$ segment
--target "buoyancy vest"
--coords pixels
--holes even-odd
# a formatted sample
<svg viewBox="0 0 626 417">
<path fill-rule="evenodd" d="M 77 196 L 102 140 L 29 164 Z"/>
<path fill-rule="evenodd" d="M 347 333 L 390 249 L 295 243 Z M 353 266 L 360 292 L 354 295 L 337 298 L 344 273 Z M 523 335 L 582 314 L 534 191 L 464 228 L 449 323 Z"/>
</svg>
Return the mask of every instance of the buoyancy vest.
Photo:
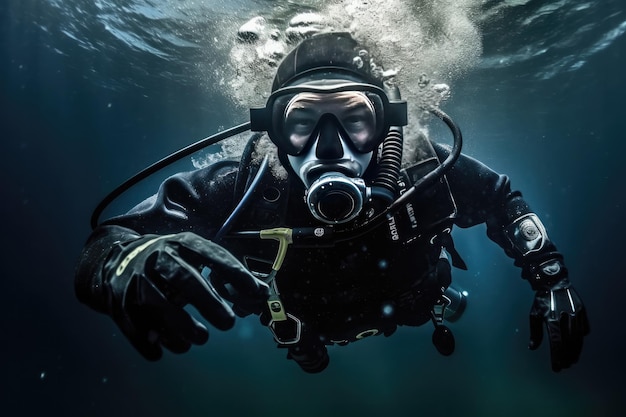
<svg viewBox="0 0 626 417">
<path fill-rule="evenodd" d="M 450 233 L 456 213 L 456 205 L 445 176 L 444 177 L 386 217 L 387 221 L 353 242 L 344 242 L 333 247 L 289 248 L 284 264 L 276 279 L 286 310 L 298 323 L 305 322 L 330 341 L 345 343 L 373 334 L 391 334 L 398 324 L 420 325 L 429 320 L 432 304 L 450 282 L 449 269 L 441 265 L 443 248 L 449 253 L 455 266 L 465 268 L 454 248 Z M 270 173 L 265 173 L 250 196 L 250 201 L 233 226 L 238 230 L 258 230 L 279 227 L 310 226 L 312 220 L 303 201 L 299 184 L 292 184 L 290 177 L 279 179 Z M 279 245 L 271 240 L 249 239 L 226 239 L 225 244 L 252 272 L 261 277 L 270 273 Z M 425 138 L 420 142 L 419 159 L 401 171 L 398 182 L 398 190 L 403 193 L 424 175 L 437 167 L 439 162 L 431 143 Z M 242 158 L 235 191 L 235 201 L 240 201 L 260 165 L 252 163 L 251 158 L 258 137 L 252 137 Z M 392 317 L 381 316 L 380 310 L 392 305 L 399 313 Z M 287 327 L 286 333 L 293 333 L 293 329 Z M 339 310 L 358 310 L 354 313 Z"/>
</svg>

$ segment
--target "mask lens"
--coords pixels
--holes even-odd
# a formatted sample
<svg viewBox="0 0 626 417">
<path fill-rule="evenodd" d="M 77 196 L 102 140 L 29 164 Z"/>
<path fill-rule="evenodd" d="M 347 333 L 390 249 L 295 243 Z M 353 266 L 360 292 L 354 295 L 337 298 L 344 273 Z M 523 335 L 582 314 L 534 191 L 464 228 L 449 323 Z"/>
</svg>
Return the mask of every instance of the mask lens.
<svg viewBox="0 0 626 417">
<path fill-rule="evenodd" d="M 315 138 L 320 119 L 327 114 L 332 115 L 357 151 L 364 153 L 372 151 L 379 143 L 381 138 L 383 119 L 383 104 L 379 96 L 358 91 L 345 91 L 332 93 L 302 92 L 294 95 L 279 97 L 275 100 L 273 108 L 274 122 L 274 128 L 279 137 L 274 139 L 278 146 L 283 148 L 288 154 L 295 155 L 301 154 Z"/>
<path fill-rule="evenodd" d="M 375 106 L 375 103 L 369 97 L 380 100 L 379 96 L 371 95 L 366 96 L 364 93 L 353 93 L 353 97 L 346 97 L 346 104 L 342 111 L 337 114 L 339 121 L 348 137 L 357 150 L 363 153 L 369 152 L 379 145 L 381 129 L 378 117 L 382 118 L 382 106 Z"/>
<path fill-rule="evenodd" d="M 319 94 L 309 93 L 300 93 L 291 98 L 287 104 L 283 113 L 282 127 L 282 131 L 287 143 L 295 152 L 299 153 L 303 151 L 309 143 L 321 116 L 320 107 L 324 105 L 319 98 Z"/>
</svg>

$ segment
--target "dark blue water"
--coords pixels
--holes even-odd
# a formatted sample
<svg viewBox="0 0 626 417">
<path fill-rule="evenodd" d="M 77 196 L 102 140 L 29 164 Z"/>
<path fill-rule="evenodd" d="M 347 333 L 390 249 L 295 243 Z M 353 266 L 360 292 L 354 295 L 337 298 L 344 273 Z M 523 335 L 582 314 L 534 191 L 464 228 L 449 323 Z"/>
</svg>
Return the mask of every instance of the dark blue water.
<svg viewBox="0 0 626 417">
<path fill-rule="evenodd" d="M 216 79 L 193 76 L 197 61 L 217 66 L 224 60 L 224 51 L 196 33 L 210 34 L 222 16 L 252 16 L 255 8 L 266 10 L 270 2 L 200 2 L 211 6 L 180 8 L 188 2 L 5 0 L 0 6 L 0 217 L 3 223 L 0 286 L 0 394 L 3 415 L 130 416 L 272 415 L 615 416 L 624 414 L 625 295 L 624 248 L 626 203 L 624 184 L 626 65 L 626 9 L 621 2 L 527 2 L 523 6 L 500 8 L 505 2 L 487 2 L 481 8 L 482 60 L 474 69 L 452 84 L 453 96 L 443 108 L 461 124 L 469 153 L 512 178 L 514 186 L 522 190 L 566 258 L 573 281 L 589 310 L 592 329 L 579 364 L 559 374 L 551 373 L 547 345 L 536 352 L 527 351 L 528 315 L 533 294 L 509 259 L 485 237 L 483 228 L 456 231 L 457 244 L 471 270 L 455 274 L 455 281 L 471 293 L 467 315 L 453 325 L 458 349 L 449 359 L 439 356 L 430 343 L 431 328 L 402 329 L 390 338 L 375 338 L 342 348 L 331 348 L 331 365 L 322 375 L 306 375 L 287 361 L 255 319 L 240 321 L 232 332 L 212 331 L 210 343 L 181 356 L 167 355 L 158 363 L 145 363 L 118 332 L 112 321 L 77 303 L 73 293 L 73 268 L 89 229 L 89 215 L 99 199 L 122 180 L 167 153 L 246 118 L 226 98 Z M 152 30 L 177 34 L 203 48 L 190 48 L 179 40 L 134 49 L 106 28 L 105 16 L 139 38 Z M 153 184 L 126 198 L 129 204 L 150 192 Z M 155 6 L 130 13 L 130 5 Z"/>
</svg>

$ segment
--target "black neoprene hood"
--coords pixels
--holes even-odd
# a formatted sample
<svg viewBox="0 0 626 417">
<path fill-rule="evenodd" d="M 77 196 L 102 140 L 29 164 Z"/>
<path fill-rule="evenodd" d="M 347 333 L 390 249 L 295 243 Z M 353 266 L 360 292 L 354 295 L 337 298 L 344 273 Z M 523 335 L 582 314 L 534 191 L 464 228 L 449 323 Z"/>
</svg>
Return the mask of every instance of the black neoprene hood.
<svg viewBox="0 0 626 417">
<path fill-rule="evenodd" d="M 339 79 L 343 73 L 351 79 L 355 77 L 363 82 L 377 86 L 382 88 L 382 82 L 369 74 L 369 64 L 359 60 L 359 48 L 357 43 L 348 32 L 329 32 L 315 35 L 303 41 L 283 59 L 277 70 L 272 87 L 272 92 L 291 84 L 302 78 L 321 72 L 332 73 Z"/>
</svg>

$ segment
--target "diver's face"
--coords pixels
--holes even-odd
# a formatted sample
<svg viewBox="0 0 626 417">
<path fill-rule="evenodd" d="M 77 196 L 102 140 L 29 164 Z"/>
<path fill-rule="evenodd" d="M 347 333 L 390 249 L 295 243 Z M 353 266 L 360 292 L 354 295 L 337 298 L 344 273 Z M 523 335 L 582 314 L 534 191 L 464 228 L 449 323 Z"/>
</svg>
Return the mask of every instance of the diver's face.
<svg viewBox="0 0 626 417">
<path fill-rule="evenodd" d="M 373 136 L 376 129 L 375 109 L 372 103 L 364 93 L 347 91 L 328 94 L 320 93 L 306 92 L 295 95 L 289 102 L 285 110 L 284 121 L 284 130 L 294 148 L 304 149 L 311 139 L 322 139 L 320 152 L 331 151 L 328 156 L 320 155 L 321 158 L 327 158 L 338 157 L 332 154 L 332 149 L 337 150 L 337 144 L 332 142 L 338 137 L 334 132 L 343 129 L 352 143 L 357 151 L 363 149 L 370 141 L 374 140 Z M 312 138 L 316 133 L 317 137 Z"/>
<path fill-rule="evenodd" d="M 376 111 L 372 102 L 365 93 L 357 91 L 344 91 L 331 93 L 302 92 L 291 98 L 285 108 L 283 116 L 283 133 L 293 151 L 287 156 L 292 167 L 307 186 L 324 172 L 335 171 L 350 177 L 360 177 L 371 161 L 373 153 L 371 147 L 380 140 L 376 136 Z"/>
</svg>

